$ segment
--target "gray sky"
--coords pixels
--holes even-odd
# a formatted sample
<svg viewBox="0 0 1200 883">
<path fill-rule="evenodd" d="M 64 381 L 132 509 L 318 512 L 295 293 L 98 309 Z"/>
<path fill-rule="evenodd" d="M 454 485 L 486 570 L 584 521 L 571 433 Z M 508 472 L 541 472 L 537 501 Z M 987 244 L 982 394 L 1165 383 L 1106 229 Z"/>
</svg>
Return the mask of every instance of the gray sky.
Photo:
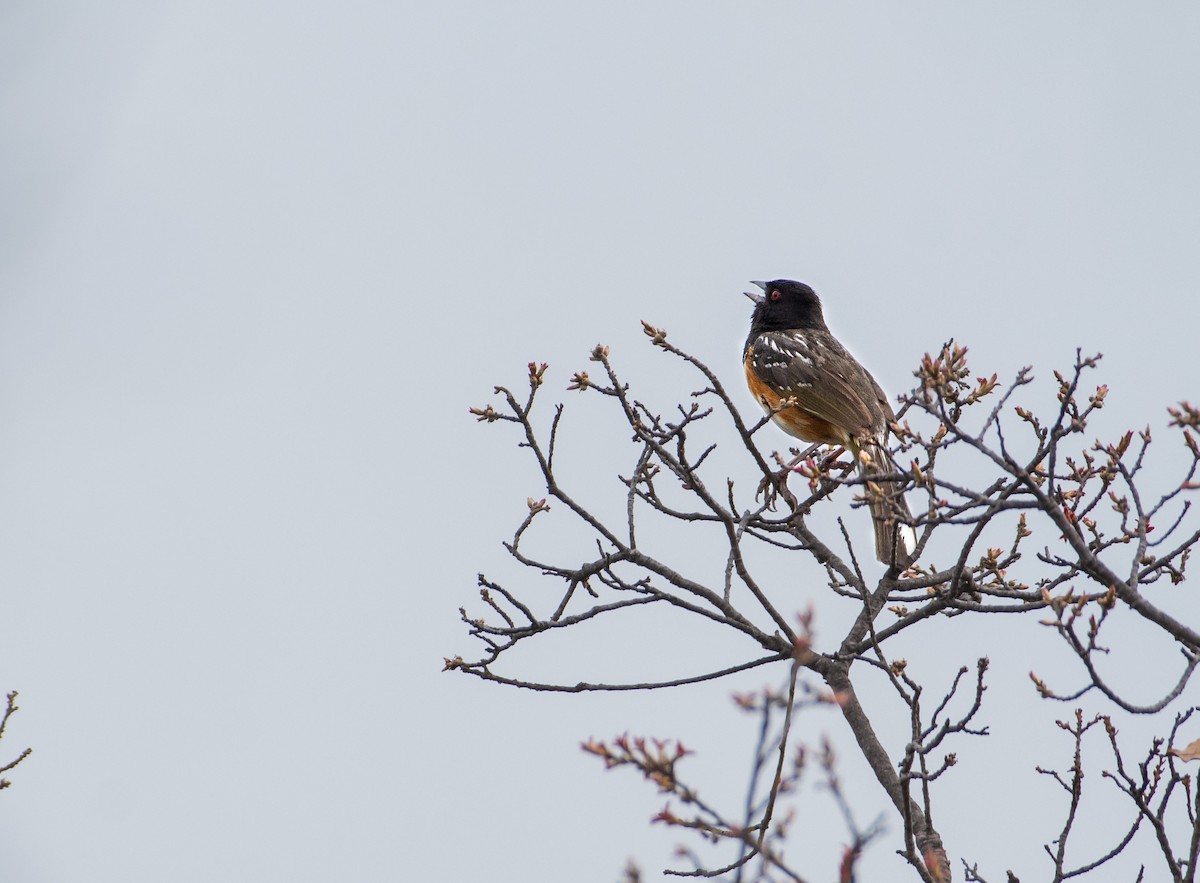
<svg viewBox="0 0 1200 883">
<path fill-rule="evenodd" d="M 970 346 L 978 373 L 1067 366 L 1076 346 L 1103 352 L 1113 425 L 1163 425 L 1165 404 L 1197 396 L 1195 279 L 1200 231 L 1200 9 L 1184 3 L 279 3 L 5 3 L 0 13 L 0 544 L 0 689 L 22 691 L 0 757 L 35 746 L 0 803 L 6 881 L 397 880 L 615 880 L 629 855 L 653 875 L 682 838 L 646 824 L 662 800 L 630 775 L 605 774 L 577 743 L 630 730 L 697 744 L 714 791 L 737 795 L 753 727 L 731 711 L 728 686 L 654 696 L 552 697 L 507 691 L 439 672 L 442 655 L 472 651 L 456 618 L 480 570 L 505 572 L 501 547 L 537 485 L 502 427 L 477 427 L 466 412 L 499 383 L 521 384 L 527 360 L 549 361 L 555 395 L 600 340 L 641 384 L 672 376 L 641 338 L 640 318 L 657 323 L 737 386 L 747 279 L 800 277 L 823 293 L 829 322 L 892 394 L 907 387 L 920 355 L 953 335 Z M 530 673 L 622 667 L 639 624 L 610 635 L 530 661 Z M 999 672 L 990 724 L 1004 731 L 1006 703 L 1029 702 L 1024 655 Z M 705 666 L 705 646 L 671 642 L 653 665 Z M 582 485 L 602 500 L 617 467 L 581 462 Z M 1025 814 L 1049 792 L 1017 790 L 998 811 Z M 977 856 L 997 875 L 1015 848 L 1001 840 Z M 601 408 L 572 406 L 584 450 Z M 980 757 L 1035 738 L 1008 727 Z M 991 781 L 984 765 L 961 771 L 963 794 Z M 884 808 L 877 791 L 862 789 L 863 822 Z M 898 859 L 878 846 L 870 867 L 893 873 Z M 695 388 L 680 380 L 652 392 L 662 401 Z M 1011 642 L 961 650 L 1013 657 Z M 1039 840 L 1022 859 L 1033 879 Z M 831 717 L 810 731 L 841 733 Z"/>
</svg>

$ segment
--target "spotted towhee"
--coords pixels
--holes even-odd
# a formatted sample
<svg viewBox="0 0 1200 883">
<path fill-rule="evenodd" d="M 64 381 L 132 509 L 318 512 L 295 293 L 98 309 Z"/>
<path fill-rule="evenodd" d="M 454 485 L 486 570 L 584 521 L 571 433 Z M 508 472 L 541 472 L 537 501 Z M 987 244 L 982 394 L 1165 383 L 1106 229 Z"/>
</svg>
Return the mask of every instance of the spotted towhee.
<svg viewBox="0 0 1200 883">
<path fill-rule="evenodd" d="M 900 483 L 879 480 L 895 473 L 887 448 L 889 425 L 895 415 L 885 395 L 870 373 L 843 347 L 827 328 L 818 296 L 810 286 L 790 280 L 753 283 L 764 290 L 764 295 L 745 293 L 756 302 L 744 351 L 744 366 L 750 390 L 778 426 L 791 435 L 808 442 L 843 446 L 854 456 L 866 486 L 866 496 L 874 524 L 876 554 L 881 563 L 903 569 L 911 563 L 917 539 Z"/>
</svg>

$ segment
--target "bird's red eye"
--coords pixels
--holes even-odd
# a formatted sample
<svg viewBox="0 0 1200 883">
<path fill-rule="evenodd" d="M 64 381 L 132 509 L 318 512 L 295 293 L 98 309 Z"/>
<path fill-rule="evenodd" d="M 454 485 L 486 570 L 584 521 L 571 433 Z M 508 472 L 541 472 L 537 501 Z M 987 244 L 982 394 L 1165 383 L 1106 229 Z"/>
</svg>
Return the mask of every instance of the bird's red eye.
<svg viewBox="0 0 1200 883">
<path fill-rule="evenodd" d="M 782 296 L 780 290 L 772 290 L 770 294 L 770 301 L 776 302 L 780 300 Z"/>
</svg>

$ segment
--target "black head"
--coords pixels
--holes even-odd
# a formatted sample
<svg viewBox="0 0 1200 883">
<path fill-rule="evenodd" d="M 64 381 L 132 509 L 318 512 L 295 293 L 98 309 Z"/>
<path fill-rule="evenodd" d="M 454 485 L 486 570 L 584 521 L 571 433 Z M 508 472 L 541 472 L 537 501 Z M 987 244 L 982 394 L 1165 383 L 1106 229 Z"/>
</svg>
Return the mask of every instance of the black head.
<svg viewBox="0 0 1200 883">
<path fill-rule="evenodd" d="M 764 294 L 745 293 L 756 303 L 751 322 L 752 334 L 764 331 L 803 328 L 825 328 L 821 303 L 815 291 L 809 285 L 789 280 L 777 280 L 769 282 L 753 282 L 763 290 Z"/>
</svg>

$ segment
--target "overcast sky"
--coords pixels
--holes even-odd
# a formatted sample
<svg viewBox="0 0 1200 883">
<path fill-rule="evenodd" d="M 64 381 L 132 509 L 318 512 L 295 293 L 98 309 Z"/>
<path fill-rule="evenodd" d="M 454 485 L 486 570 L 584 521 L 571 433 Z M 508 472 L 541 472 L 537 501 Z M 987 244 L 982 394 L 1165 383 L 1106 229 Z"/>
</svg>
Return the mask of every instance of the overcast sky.
<svg viewBox="0 0 1200 883">
<path fill-rule="evenodd" d="M 35 747 L 0 798 L 0 876 L 13 883 L 248 880 L 616 880 L 628 856 L 654 878 L 682 837 L 646 823 L 662 801 L 632 775 L 605 774 L 577 743 L 626 731 L 681 737 L 735 769 L 718 788 L 737 794 L 754 728 L 731 711 L 728 685 L 655 696 L 534 696 L 439 672 L 442 656 L 472 652 L 456 613 L 475 596 L 475 573 L 505 567 L 501 548 L 538 486 L 505 427 L 477 427 L 467 412 L 500 383 L 521 384 L 527 360 L 551 362 L 549 392 L 557 397 L 598 340 L 662 401 L 696 386 L 653 387 L 664 361 L 643 342 L 639 319 L 654 321 L 739 389 L 747 279 L 801 278 L 823 293 L 830 324 L 892 394 L 907 388 L 921 354 L 953 336 L 970 346 L 978 373 L 1068 366 L 1077 345 L 1101 353 L 1115 423 L 1163 426 L 1165 405 L 1198 393 L 1196 279 L 1200 237 L 1200 7 L 1176 2 L 654 3 L 129 2 L 5 2 L 0 14 L 0 689 L 22 691 L 0 758 Z M 530 662 L 529 674 L 609 671 L 631 645 L 613 634 Z M 1029 702 L 1026 658 L 1016 658 L 988 720 L 1002 731 L 1008 703 Z M 999 837 L 979 858 L 997 879 L 1017 848 Z M 898 859 L 883 845 L 869 857 L 877 880 L 896 872 Z M 1034 789 L 997 809 L 1019 816 L 1047 797 Z M 864 823 L 885 808 L 869 782 L 859 794 Z M 1023 845 L 1021 870 L 1040 879 L 1039 843 Z M 579 475 L 601 496 L 617 466 Z M 987 771 L 966 769 L 959 785 L 970 793 Z M 580 409 L 578 439 L 601 412 Z M 812 728 L 846 738 L 832 716 Z M 1002 658 L 1011 646 L 964 649 Z"/>
</svg>

